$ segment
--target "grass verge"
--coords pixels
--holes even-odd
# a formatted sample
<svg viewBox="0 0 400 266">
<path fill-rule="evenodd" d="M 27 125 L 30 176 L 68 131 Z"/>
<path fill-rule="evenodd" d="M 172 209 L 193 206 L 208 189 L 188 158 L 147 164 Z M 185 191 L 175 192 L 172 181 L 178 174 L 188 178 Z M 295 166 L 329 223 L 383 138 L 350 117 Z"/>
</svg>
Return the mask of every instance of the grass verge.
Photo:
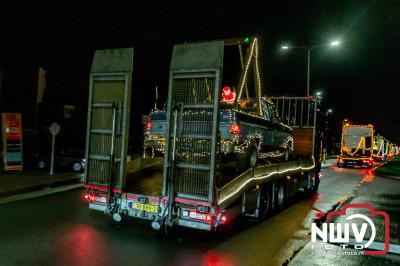
<svg viewBox="0 0 400 266">
<path fill-rule="evenodd" d="M 388 175 L 400 177 L 400 158 L 399 156 L 384 164 L 380 167 L 379 167 L 374 171 L 378 174 Z"/>
</svg>

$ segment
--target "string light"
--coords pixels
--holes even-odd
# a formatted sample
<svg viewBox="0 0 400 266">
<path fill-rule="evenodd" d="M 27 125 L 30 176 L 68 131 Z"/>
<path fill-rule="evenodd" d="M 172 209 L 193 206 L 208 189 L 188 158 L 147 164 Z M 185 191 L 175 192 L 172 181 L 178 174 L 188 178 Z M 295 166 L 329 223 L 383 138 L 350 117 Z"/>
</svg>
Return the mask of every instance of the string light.
<svg viewBox="0 0 400 266">
<path fill-rule="evenodd" d="M 255 71 L 256 77 L 256 87 L 258 95 L 258 110 L 260 117 L 263 113 L 261 103 L 261 97 L 262 93 L 261 86 L 261 81 L 259 68 L 258 55 L 258 42 L 257 38 L 254 38 L 252 43 L 251 46 L 250 52 L 247 60 L 246 65 L 241 77 L 239 87 L 239 93 L 238 93 L 236 102 L 238 103 L 241 98 L 245 84 L 247 83 L 248 70 L 254 56 Z"/>
<path fill-rule="evenodd" d="M 255 177 L 251 177 L 249 178 L 234 190 L 234 191 L 223 197 L 218 200 L 218 205 L 219 205 L 233 196 L 241 191 L 246 185 L 252 181 L 256 181 L 265 179 L 272 176 L 273 175 L 280 175 L 284 174 L 288 172 L 301 170 L 302 171 L 306 171 L 311 170 L 315 168 L 315 160 L 316 159 L 312 158 L 312 166 L 306 167 L 301 166 L 293 168 L 291 168 L 281 171 L 274 171 L 268 174 L 260 176 Z M 231 182 L 227 184 L 236 183 L 234 184 L 238 183 L 236 182 L 231 181 Z M 241 178 L 242 176 L 242 175 L 238 177 L 236 178 Z"/>
</svg>

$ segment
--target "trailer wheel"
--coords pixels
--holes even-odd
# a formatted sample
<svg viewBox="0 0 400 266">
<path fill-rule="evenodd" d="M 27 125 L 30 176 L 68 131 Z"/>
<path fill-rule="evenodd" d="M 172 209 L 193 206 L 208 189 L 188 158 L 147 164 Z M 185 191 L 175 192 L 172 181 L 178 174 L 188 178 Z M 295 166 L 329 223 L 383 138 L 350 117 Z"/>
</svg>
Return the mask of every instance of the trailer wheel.
<svg viewBox="0 0 400 266">
<path fill-rule="evenodd" d="M 286 204 L 287 194 L 285 183 L 284 181 L 280 182 L 279 182 L 276 187 L 275 198 L 275 210 L 277 211 L 279 211 L 283 210 Z"/>
</svg>

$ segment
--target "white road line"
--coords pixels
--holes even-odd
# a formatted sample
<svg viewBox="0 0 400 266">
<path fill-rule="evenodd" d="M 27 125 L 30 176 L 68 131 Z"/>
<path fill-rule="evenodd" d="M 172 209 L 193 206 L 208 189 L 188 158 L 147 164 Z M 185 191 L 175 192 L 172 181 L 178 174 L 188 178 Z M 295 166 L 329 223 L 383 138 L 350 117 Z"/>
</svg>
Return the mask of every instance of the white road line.
<svg viewBox="0 0 400 266">
<path fill-rule="evenodd" d="M 29 199 L 43 196 L 51 194 L 70 190 L 75 189 L 83 186 L 82 182 L 78 184 L 74 184 L 68 185 L 52 188 L 47 188 L 36 191 L 21 194 L 9 196 L 8 197 L 0 198 L 0 204 L 3 204 L 17 201 Z"/>
</svg>

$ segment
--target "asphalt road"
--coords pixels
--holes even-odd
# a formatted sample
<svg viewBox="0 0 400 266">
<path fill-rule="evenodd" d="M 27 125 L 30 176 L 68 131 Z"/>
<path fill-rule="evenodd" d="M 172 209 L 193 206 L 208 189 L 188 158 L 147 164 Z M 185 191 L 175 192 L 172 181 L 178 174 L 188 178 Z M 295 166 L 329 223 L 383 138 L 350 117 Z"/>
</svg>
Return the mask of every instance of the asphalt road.
<svg viewBox="0 0 400 266">
<path fill-rule="evenodd" d="M 121 224 L 115 224 L 101 213 L 89 210 L 83 200 L 83 190 L 76 190 L 0 205 L 0 265 L 280 265 L 288 263 L 292 265 L 303 265 L 338 264 L 353 265 L 350 261 L 373 265 L 384 263 L 395 264 L 397 257 L 385 258 L 347 258 L 347 262 L 343 263 L 343 258 L 330 257 L 327 262 L 324 258 L 324 254 L 313 253 L 309 250 L 310 232 L 310 225 L 317 213 L 312 207 L 327 212 L 340 200 L 347 196 L 366 200 L 376 192 L 376 180 L 380 179 L 379 192 L 392 195 L 400 194 L 400 181 L 387 180 L 378 178 L 363 170 L 330 168 L 323 169 L 319 193 L 311 199 L 305 199 L 300 196 L 293 198 L 285 210 L 262 223 L 252 221 L 234 222 L 217 238 L 213 239 L 204 234 L 185 229 L 169 232 L 168 238 L 159 236 L 150 227 L 148 223 L 130 219 Z M 396 216 L 400 208 L 399 201 L 380 202 L 382 209 L 389 203 Z"/>
</svg>

